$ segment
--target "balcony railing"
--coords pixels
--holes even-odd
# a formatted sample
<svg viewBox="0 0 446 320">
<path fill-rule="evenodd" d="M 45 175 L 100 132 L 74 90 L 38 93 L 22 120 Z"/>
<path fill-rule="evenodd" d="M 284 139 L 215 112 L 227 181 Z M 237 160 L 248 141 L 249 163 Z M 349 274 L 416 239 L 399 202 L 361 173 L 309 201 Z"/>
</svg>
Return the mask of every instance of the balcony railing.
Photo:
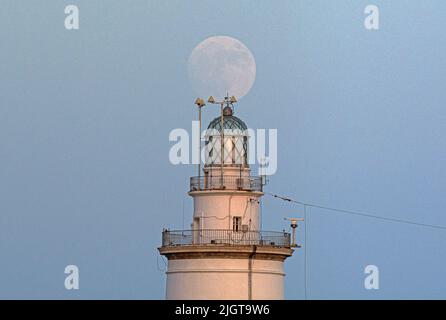
<svg viewBox="0 0 446 320">
<path fill-rule="evenodd" d="M 199 177 L 190 177 L 190 191 L 220 190 L 228 190 L 251 191 L 255 191 L 262 192 L 263 186 L 261 177 L 239 176 L 223 176 L 223 178 L 220 176 L 203 176 Z"/>
<path fill-rule="evenodd" d="M 205 229 L 203 230 L 183 230 L 175 231 L 165 230 L 162 234 L 162 246 L 191 246 L 204 245 L 208 246 L 213 245 L 253 245 L 262 246 L 285 247 L 291 247 L 291 237 L 289 233 L 283 232 L 257 231 L 237 231 L 229 230 Z"/>
</svg>

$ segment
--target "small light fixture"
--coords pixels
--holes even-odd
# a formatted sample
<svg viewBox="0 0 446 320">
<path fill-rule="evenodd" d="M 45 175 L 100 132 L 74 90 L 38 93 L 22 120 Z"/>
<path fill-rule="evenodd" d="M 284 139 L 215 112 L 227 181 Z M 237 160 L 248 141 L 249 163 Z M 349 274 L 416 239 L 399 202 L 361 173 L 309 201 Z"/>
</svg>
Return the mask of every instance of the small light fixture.
<svg viewBox="0 0 446 320">
<path fill-rule="evenodd" d="M 209 103 L 214 104 L 215 102 L 215 100 L 213 96 L 210 96 L 208 99 L 208 101 Z"/>
<path fill-rule="evenodd" d="M 197 98 L 195 102 L 196 105 L 201 108 L 201 107 L 205 106 L 205 103 L 203 99 L 199 98 Z"/>
</svg>

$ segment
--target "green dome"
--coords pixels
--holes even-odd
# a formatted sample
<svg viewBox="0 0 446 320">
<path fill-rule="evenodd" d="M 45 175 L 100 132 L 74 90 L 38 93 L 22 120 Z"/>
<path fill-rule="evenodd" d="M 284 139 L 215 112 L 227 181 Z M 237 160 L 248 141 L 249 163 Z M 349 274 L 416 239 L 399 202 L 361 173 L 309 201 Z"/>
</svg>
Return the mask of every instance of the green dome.
<svg viewBox="0 0 446 320">
<path fill-rule="evenodd" d="M 236 117 L 232 115 L 228 116 L 224 116 L 224 119 L 223 124 L 225 131 L 226 129 L 233 130 L 238 129 L 242 131 L 242 132 L 248 129 L 246 125 L 242 120 L 237 117 Z M 211 121 L 208 127 L 209 131 L 210 130 L 214 129 L 221 133 L 221 117 L 218 117 Z"/>
</svg>

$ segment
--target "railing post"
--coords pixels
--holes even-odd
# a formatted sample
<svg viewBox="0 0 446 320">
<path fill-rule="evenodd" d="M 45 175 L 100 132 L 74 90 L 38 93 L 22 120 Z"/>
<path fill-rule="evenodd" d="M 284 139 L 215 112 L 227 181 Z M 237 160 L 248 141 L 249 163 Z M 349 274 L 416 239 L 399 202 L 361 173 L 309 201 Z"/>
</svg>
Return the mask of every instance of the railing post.
<svg viewBox="0 0 446 320">
<path fill-rule="evenodd" d="M 167 229 L 164 228 L 162 234 L 162 245 L 164 246 L 166 245 Z"/>
</svg>

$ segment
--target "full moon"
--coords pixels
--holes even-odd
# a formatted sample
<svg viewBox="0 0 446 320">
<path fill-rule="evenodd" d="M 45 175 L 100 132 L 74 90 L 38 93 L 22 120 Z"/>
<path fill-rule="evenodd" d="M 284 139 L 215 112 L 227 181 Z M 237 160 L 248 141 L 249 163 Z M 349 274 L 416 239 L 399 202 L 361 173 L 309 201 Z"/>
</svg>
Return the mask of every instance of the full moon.
<svg viewBox="0 0 446 320">
<path fill-rule="evenodd" d="M 189 79 L 193 88 L 200 97 L 206 98 L 211 95 L 220 100 L 228 93 L 231 96 L 235 96 L 239 99 L 246 95 L 250 90 L 254 83 L 256 75 L 256 65 L 254 57 L 250 50 L 241 42 L 234 38 L 226 36 L 214 36 L 204 40 L 193 49 L 188 61 L 188 71 Z"/>
</svg>

